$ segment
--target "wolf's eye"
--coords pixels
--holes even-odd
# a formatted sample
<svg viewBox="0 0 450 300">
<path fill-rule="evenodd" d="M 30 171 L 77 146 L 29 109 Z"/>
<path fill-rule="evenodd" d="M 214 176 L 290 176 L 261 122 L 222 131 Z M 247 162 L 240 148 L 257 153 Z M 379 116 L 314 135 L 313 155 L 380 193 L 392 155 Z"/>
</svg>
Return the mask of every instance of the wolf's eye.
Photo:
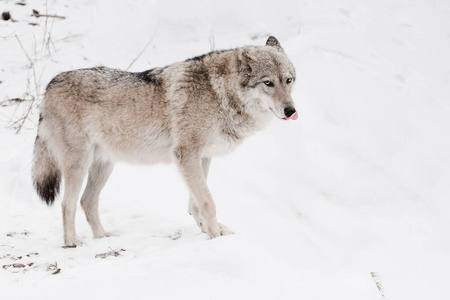
<svg viewBox="0 0 450 300">
<path fill-rule="evenodd" d="M 264 83 L 266 86 L 273 87 L 274 86 L 273 82 L 269 81 L 264 81 Z"/>
<path fill-rule="evenodd" d="M 293 79 L 292 78 L 288 78 L 286 81 L 287 85 L 288 84 L 292 83 Z"/>
</svg>

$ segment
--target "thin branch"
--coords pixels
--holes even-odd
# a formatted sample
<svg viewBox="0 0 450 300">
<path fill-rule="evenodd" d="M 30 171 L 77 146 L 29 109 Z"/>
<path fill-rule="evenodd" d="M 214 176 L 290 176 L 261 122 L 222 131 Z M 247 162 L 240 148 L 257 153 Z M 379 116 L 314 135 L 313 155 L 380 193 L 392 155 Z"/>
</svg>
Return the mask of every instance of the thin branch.
<svg viewBox="0 0 450 300">
<path fill-rule="evenodd" d="M 38 98 L 39 92 L 39 87 L 38 85 L 34 63 L 26 51 L 17 35 L 15 35 L 15 37 L 24 53 L 30 63 L 30 69 L 32 72 L 34 81 L 35 89 L 35 96 L 31 96 L 32 98 L 25 115 L 24 117 L 17 121 L 21 121 L 15 134 L 19 133 L 27 119 L 33 107 L 34 101 Z M 28 86 L 28 90 L 30 90 L 29 85 Z"/>
<path fill-rule="evenodd" d="M 27 53 L 22 44 L 20 40 L 17 35 L 16 33 L 15 37 L 24 53 L 29 61 L 31 65 L 32 63 L 33 65 L 33 62 Z"/>
<path fill-rule="evenodd" d="M 386 296 L 383 286 L 381 282 L 381 278 L 378 273 L 374 272 L 371 272 L 371 275 L 382 297 L 382 299 L 387 299 Z"/>
<path fill-rule="evenodd" d="M 66 17 L 57 15 L 56 14 L 54 15 L 44 14 L 40 14 L 39 11 L 33 9 L 33 14 L 31 15 L 37 18 L 42 17 L 51 18 L 66 19 Z"/>
<path fill-rule="evenodd" d="M 48 54 L 51 55 L 50 47 L 50 43 L 53 47 L 54 51 L 55 54 L 57 52 L 56 48 L 53 42 L 52 36 L 51 36 L 54 24 L 55 19 L 53 19 L 51 24 L 50 29 L 48 33 L 47 43 L 46 47 L 47 45 Z"/>
<path fill-rule="evenodd" d="M 214 28 L 212 28 L 211 34 L 209 38 L 210 49 L 211 51 L 215 51 L 215 41 Z"/>
<path fill-rule="evenodd" d="M 44 25 L 43 29 L 43 33 L 41 45 L 41 53 L 40 51 L 41 57 L 40 56 L 41 61 L 44 55 L 44 50 L 46 37 L 47 33 L 48 21 L 48 0 L 46 0 L 46 4 L 45 8 L 46 12 Z M 34 14 L 34 11 L 33 12 Z"/>
<path fill-rule="evenodd" d="M 157 31 L 155 29 L 155 31 L 143 49 L 132 61 L 128 67 L 127 66 L 126 70 L 129 70 L 131 67 L 139 58 L 145 51 L 149 45 L 150 45 L 153 40 L 155 36 Z"/>
<path fill-rule="evenodd" d="M 33 108 L 33 104 L 35 100 L 34 96 L 31 103 L 30 103 L 26 113 L 24 117 L 23 118 L 23 119 L 16 132 L 16 134 L 18 134 L 24 125 L 29 116 L 29 114 L 32 108 Z"/>
</svg>

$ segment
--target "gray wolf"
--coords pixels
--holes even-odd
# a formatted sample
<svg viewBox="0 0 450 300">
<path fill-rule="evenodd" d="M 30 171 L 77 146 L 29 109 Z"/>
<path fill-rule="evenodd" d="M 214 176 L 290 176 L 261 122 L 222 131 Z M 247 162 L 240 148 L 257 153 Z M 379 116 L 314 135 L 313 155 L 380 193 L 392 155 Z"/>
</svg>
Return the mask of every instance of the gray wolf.
<svg viewBox="0 0 450 300">
<path fill-rule="evenodd" d="M 252 46 L 213 52 L 164 67 L 135 73 L 102 67 L 75 70 L 59 74 L 48 84 L 43 102 L 40 107 L 41 112 L 35 144 L 32 172 L 33 182 L 38 194 L 48 205 L 52 204 L 59 191 L 61 179 L 64 178 L 64 192 L 62 204 L 64 243 L 68 248 L 83 244 L 77 238 L 75 227 L 75 215 L 77 203 L 84 179 L 88 175 L 86 187 L 81 197 L 81 204 L 95 238 L 108 236 L 101 223 L 98 208 L 99 195 L 113 169 L 114 163 L 119 160 L 140 163 L 175 162 L 190 191 L 189 210 L 200 228 L 212 238 L 232 233 L 227 227 L 217 222 L 215 204 L 206 183 L 211 157 L 230 152 L 246 138 L 266 126 L 273 117 L 286 120 L 298 118 L 291 95 L 291 90 L 295 81 L 295 70 L 277 39 L 271 35 L 264 46 Z"/>
</svg>

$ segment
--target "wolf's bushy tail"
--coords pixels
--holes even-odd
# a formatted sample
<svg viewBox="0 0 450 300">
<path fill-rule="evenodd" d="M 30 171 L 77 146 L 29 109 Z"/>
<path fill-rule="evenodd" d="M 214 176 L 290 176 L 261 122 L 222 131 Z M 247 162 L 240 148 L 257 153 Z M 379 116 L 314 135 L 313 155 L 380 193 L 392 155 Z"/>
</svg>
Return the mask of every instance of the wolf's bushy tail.
<svg viewBox="0 0 450 300">
<path fill-rule="evenodd" d="M 44 201 L 49 205 L 53 204 L 54 201 L 59 192 L 61 179 L 61 171 L 55 159 L 49 151 L 46 142 L 37 135 L 34 151 L 34 157 L 32 171 L 33 184 L 37 192 L 43 201 Z"/>
</svg>

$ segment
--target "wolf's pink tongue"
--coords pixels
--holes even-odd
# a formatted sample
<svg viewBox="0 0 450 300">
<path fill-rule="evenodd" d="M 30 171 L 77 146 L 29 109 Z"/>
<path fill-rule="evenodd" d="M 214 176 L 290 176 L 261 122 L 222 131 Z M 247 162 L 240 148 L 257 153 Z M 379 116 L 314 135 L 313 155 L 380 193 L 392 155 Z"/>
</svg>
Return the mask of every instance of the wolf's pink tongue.
<svg viewBox="0 0 450 300">
<path fill-rule="evenodd" d="M 298 119 L 298 115 L 297 111 L 289 117 L 284 118 L 287 120 L 293 119 L 291 120 L 297 120 Z"/>
<path fill-rule="evenodd" d="M 290 118 L 293 120 L 297 120 L 298 119 L 298 115 L 297 110 L 293 115 L 292 114 Z"/>
</svg>

